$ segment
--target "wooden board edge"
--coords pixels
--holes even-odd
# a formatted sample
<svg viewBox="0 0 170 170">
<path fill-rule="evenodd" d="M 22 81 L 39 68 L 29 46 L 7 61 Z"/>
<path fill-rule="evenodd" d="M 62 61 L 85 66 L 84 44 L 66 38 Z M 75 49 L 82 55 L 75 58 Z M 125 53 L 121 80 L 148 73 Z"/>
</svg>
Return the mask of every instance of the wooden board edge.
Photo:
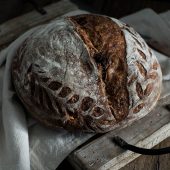
<svg viewBox="0 0 170 170">
<path fill-rule="evenodd" d="M 69 0 L 61 0 L 57 2 L 44 7 L 44 8 L 47 12 L 47 14 L 46 15 L 42 15 L 38 13 L 38 12 L 34 10 L 32 11 L 17 17 L 12 19 L 5 22 L 0 25 L 0 40 L 1 38 L 0 44 L 0 48 L 1 50 L 7 46 L 8 44 L 14 40 L 20 35 L 26 31 L 38 25 L 43 24 L 47 22 L 63 15 L 69 12 L 76 10 L 78 10 L 78 6 Z"/>
<path fill-rule="evenodd" d="M 155 146 L 160 143 L 164 140 L 170 137 L 170 123 L 168 123 L 158 130 L 154 132 L 154 133 L 143 140 L 137 143 L 136 146 L 141 147 L 153 148 Z M 103 170 L 109 169 L 118 170 L 134 160 L 140 156 L 140 154 L 134 153 L 130 151 L 126 151 L 119 155 L 118 157 L 114 158 L 98 169 Z"/>
</svg>

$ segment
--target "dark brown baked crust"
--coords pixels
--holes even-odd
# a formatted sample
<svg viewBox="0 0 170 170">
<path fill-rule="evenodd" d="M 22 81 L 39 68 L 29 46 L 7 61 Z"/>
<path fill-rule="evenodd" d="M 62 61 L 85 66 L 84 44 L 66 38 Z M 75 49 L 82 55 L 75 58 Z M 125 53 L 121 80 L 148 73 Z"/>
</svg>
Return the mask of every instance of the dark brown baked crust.
<svg viewBox="0 0 170 170">
<path fill-rule="evenodd" d="M 74 27 L 85 43 L 90 51 L 90 55 L 94 60 L 98 68 L 99 82 L 99 86 L 101 87 L 101 91 L 108 99 L 108 103 L 112 113 L 117 121 L 120 121 L 128 115 L 129 105 L 129 97 L 127 87 L 127 73 L 126 48 L 126 43 L 122 32 L 119 26 L 110 19 L 110 18 L 93 15 L 83 15 L 79 16 L 74 16 L 69 18 L 75 25 Z"/>
<path fill-rule="evenodd" d="M 53 128 L 62 127 L 69 130 L 73 129 L 91 132 L 98 132 L 102 133 L 114 129 L 115 125 L 126 118 L 132 112 L 136 114 L 145 109 L 146 101 L 146 96 L 148 97 L 154 89 L 160 90 L 160 76 L 157 71 L 160 69 L 157 61 L 151 62 L 145 52 L 137 48 L 138 54 L 142 57 L 134 64 L 138 69 L 137 74 L 131 74 L 130 67 L 127 56 L 128 43 L 125 39 L 125 33 L 119 24 L 106 16 L 90 15 L 86 14 L 77 16 L 69 17 L 41 27 L 38 32 L 34 32 L 30 37 L 26 39 L 22 46 L 18 50 L 17 55 L 14 59 L 12 65 L 12 76 L 15 88 L 19 97 L 29 112 L 38 120 L 45 125 Z M 140 60 L 144 61 L 154 63 L 147 68 L 151 70 L 149 73 Z M 152 81 L 146 84 L 147 79 L 159 80 L 158 86 L 154 86 Z M 150 105 L 158 99 L 159 91 L 150 101 Z M 138 72 L 146 79 L 139 82 Z M 131 34 L 140 46 L 142 46 L 136 37 L 133 32 Z M 138 98 L 135 102 L 134 97 L 137 93 Z M 124 25 L 124 29 L 130 30 Z M 147 87 L 143 91 L 143 85 Z M 135 95 L 133 90 L 137 91 Z M 128 88 L 133 86 L 133 89 Z"/>
</svg>

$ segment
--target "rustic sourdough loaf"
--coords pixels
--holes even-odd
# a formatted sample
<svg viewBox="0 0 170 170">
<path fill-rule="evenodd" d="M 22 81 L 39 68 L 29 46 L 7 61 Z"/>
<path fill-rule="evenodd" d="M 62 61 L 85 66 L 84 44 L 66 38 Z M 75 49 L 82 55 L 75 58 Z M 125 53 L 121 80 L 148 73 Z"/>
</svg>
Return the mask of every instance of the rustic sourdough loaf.
<svg viewBox="0 0 170 170">
<path fill-rule="evenodd" d="M 19 49 L 12 63 L 12 77 L 16 92 L 26 108 L 32 115 L 35 118 L 45 125 L 54 128 L 59 127 L 63 127 L 70 130 L 75 129 L 91 132 L 106 132 L 114 129 L 119 122 L 139 115 L 141 117 L 149 113 L 156 103 L 160 95 L 162 78 L 160 66 L 155 56 L 152 51 L 141 37 L 130 27 L 118 20 L 104 16 L 87 14 L 63 18 L 42 26 L 28 37 Z"/>
</svg>

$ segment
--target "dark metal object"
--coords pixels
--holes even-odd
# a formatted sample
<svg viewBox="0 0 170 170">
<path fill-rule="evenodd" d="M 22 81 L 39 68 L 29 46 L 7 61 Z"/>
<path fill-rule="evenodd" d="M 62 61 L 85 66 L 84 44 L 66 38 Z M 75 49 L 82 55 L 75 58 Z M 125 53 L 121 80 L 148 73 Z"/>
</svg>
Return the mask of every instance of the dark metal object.
<svg viewBox="0 0 170 170">
<path fill-rule="evenodd" d="M 120 137 L 119 136 L 115 136 L 112 141 L 117 145 L 123 149 L 132 151 L 133 152 L 145 155 L 158 155 L 169 154 L 170 152 L 170 147 L 163 148 L 157 149 L 149 149 L 137 147 L 133 145 L 131 145 L 129 144 Z"/>
<path fill-rule="evenodd" d="M 112 139 L 113 142 L 117 145 L 123 149 L 132 151 L 133 152 L 138 153 L 144 155 L 157 155 L 170 154 L 170 147 L 168 147 L 157 149 L 149 149 L 137 147 L 133 145 L 129 144 L 124 140 L 120 137 L 118 136 L 114 136 Z M 170 95 L 168 95 L 168 96 L 162 99 L 160 99 L 160 105 L 164 107 L 168 110 L 170 110 L 170 103 L 169 105 L 170 99 Z"/>
</svg>

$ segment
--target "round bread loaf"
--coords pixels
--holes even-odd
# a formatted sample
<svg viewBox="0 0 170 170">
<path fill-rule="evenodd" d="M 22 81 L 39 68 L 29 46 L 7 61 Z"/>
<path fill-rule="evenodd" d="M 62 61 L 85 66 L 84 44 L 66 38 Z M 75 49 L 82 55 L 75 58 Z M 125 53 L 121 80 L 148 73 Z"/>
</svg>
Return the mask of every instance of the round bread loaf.
<svg viewBox="0 0 170 170">
<path fill-rule="evenodd" d="M 45 125 L 53 128 L 60 127 L 71 130 L 76 129 L 84 131 L 101 133 L 109 131 L 115 128 L 117 124 L 123 120 L 137 116 L 141 117 L 149 113 L 156 103 L 160 95 L 162 76 L 160 66 L 155 56 L 152 51 L 141 37 L 130 27 L 118 20 L 104 16 L 88 14 L 63 18 L 42 26 L 30 35 L 19 48 L 16 56 L 13 60 L 12 67 L 12 77 L 16 92 L 26 108 L 32 115 L 35 118 Z"/>
</svg>

